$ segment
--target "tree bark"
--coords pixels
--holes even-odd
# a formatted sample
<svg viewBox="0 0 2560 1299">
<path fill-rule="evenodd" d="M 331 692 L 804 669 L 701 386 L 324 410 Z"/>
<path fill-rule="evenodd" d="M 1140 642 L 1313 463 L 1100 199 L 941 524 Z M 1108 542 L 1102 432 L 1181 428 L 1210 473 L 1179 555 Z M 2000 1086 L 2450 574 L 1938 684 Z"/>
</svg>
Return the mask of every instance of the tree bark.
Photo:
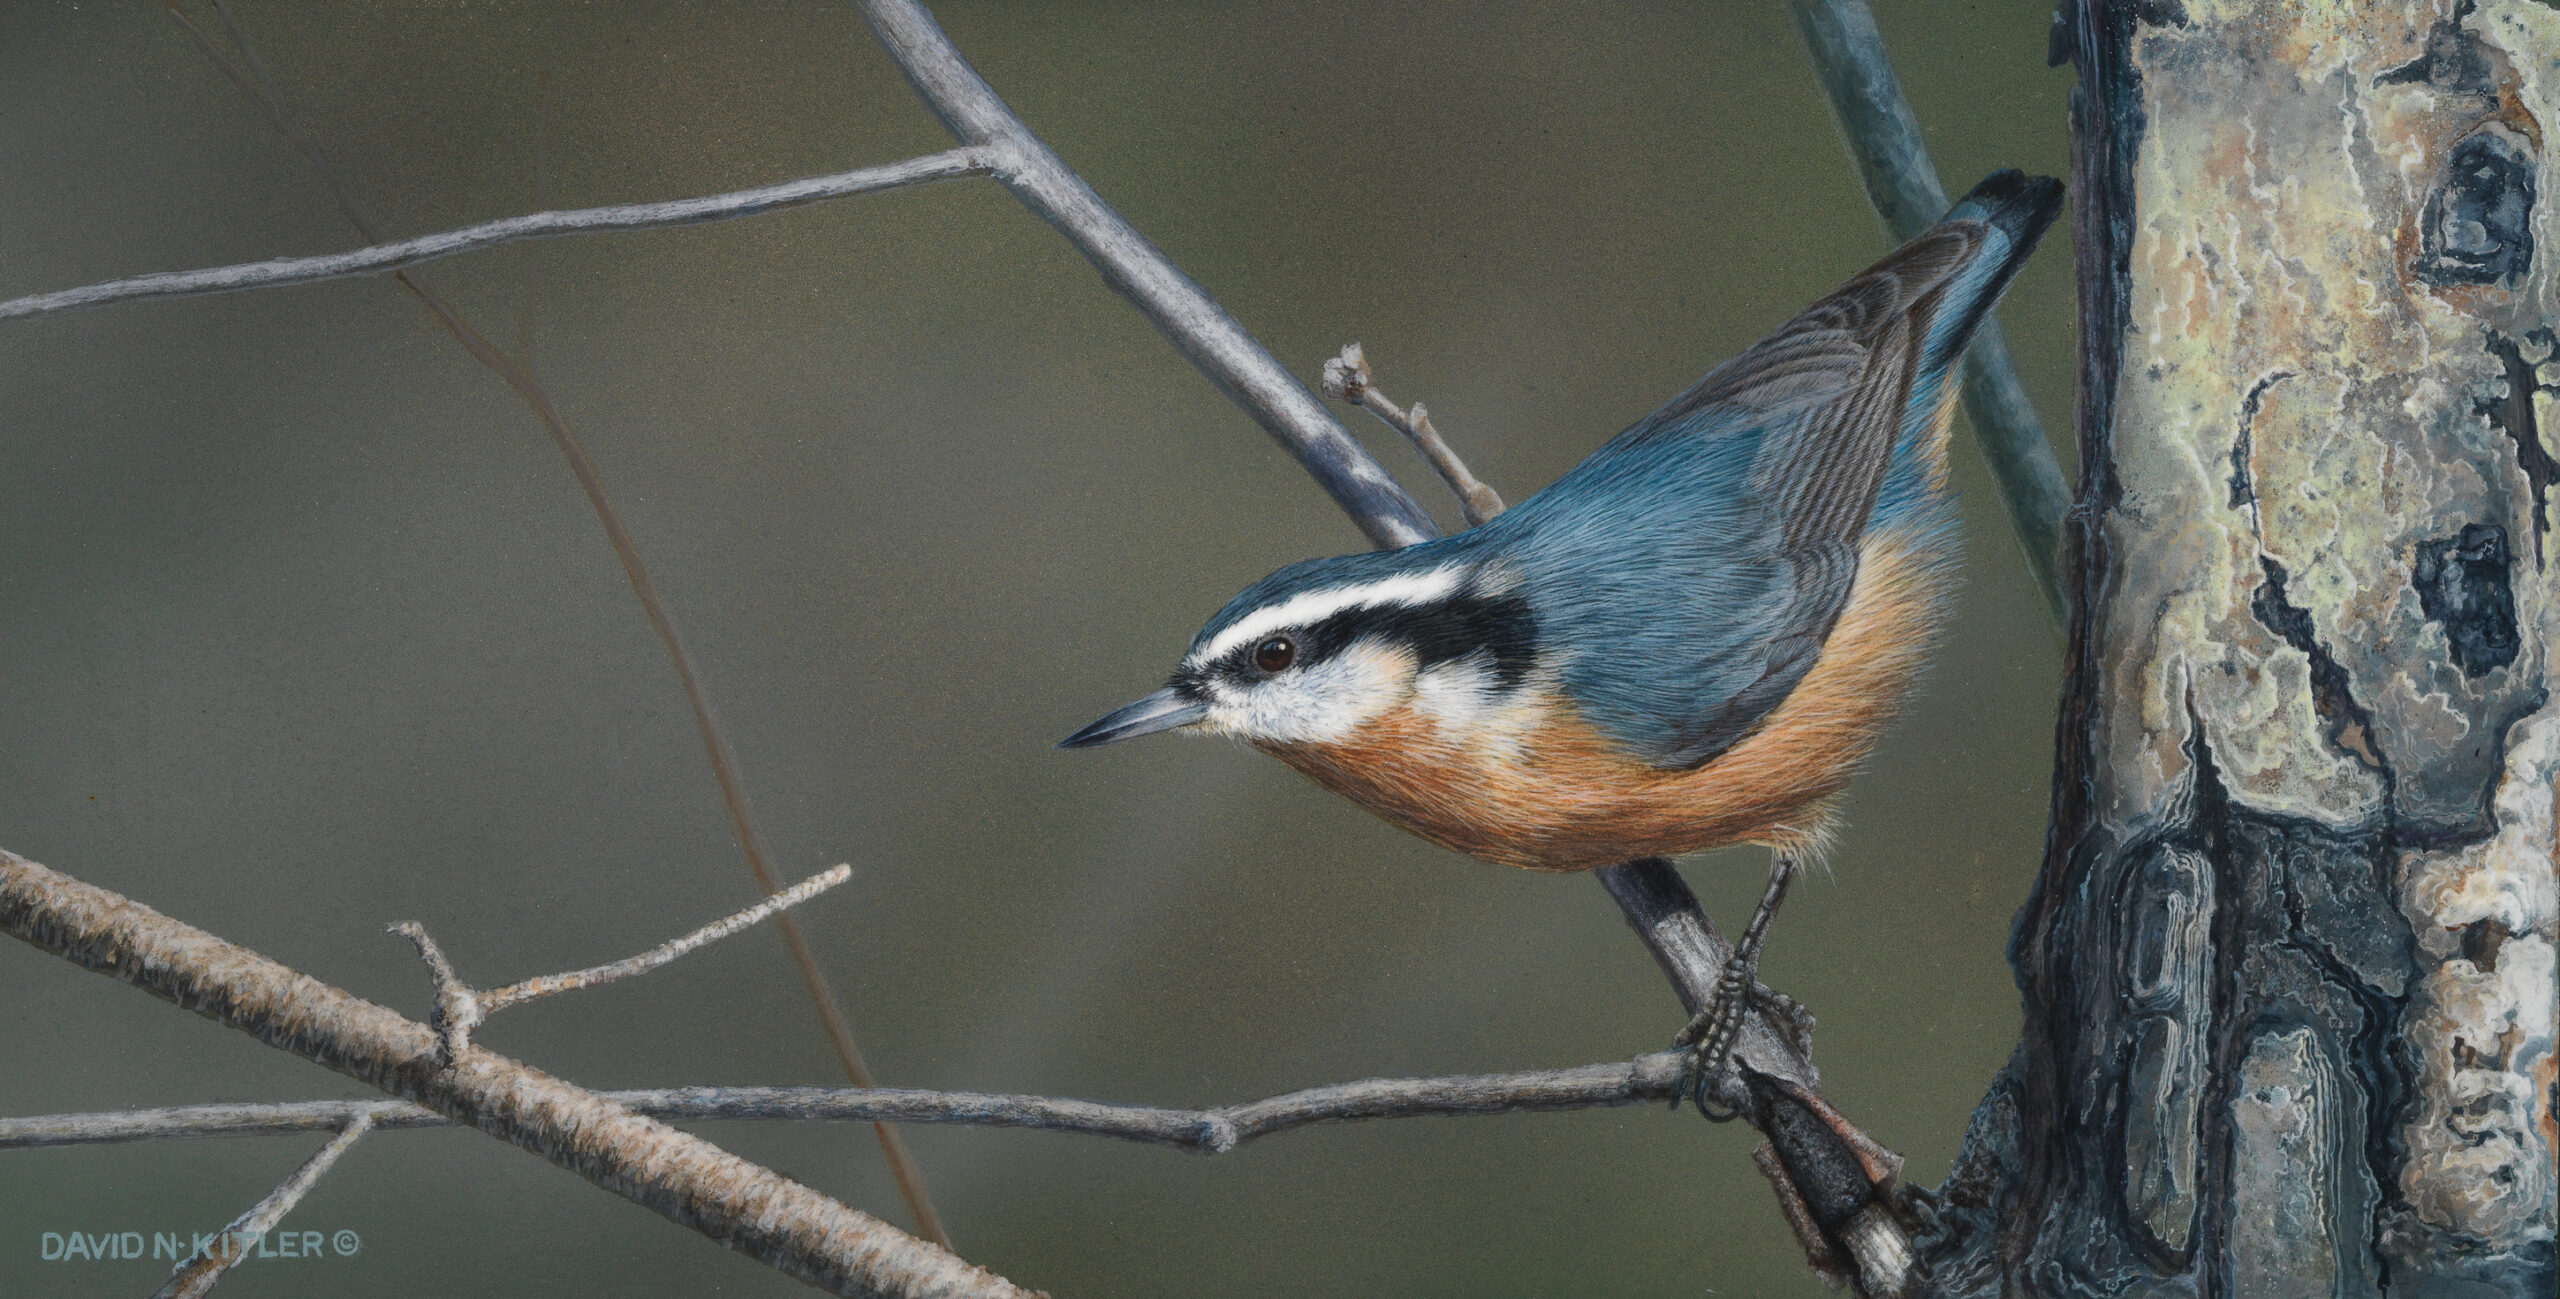
<svg viewBox="0 0 2560 1299">
<path fill-rule="evenodd" d="M 1928 1274 L 1950 1295 L 2549 1296 L 2555 1292 L 2554 809 L 2560 798 L 2560 708 L 2549 689 L 2560 608 L 2545 498 L 2556 466 L 2544 435 L 2560 370 L 2549 195 L 2560 158 L 2560 11 L 2528 0 L 2368 6 L 2065 2 L 2055 53 L 2078 64 L 2074 174 L 2084 357 L 2078 406 L 2083 474 L 2066 544 L 2077 596 L 2046 859 L 2012 944 L 2026 1009 L 2021 1046 L 1978 1112 L 1956 1171 L 1937 1193 L 1914 1196 Z"/>
</svg>

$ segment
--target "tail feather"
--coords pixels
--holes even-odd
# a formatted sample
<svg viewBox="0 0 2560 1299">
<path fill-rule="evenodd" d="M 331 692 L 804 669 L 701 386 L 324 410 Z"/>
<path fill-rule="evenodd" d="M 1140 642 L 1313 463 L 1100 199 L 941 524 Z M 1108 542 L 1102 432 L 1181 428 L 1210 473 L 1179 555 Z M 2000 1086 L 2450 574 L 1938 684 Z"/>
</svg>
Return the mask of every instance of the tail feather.
<svg viewBox="0 0 2560 1299">
<path fill-rule="evenodd" d="M 2015 169 L 1992 172 L 1953 206 L 1940 225 L 1963 222 L 1987 227 L 1998 247 L 1987 248 L 1977 261 L 1954 278 L 1944 314 L 1932 322 L 1923 369 L 1936 370 L 1952 362 L 2062 209 L 2064 190 L 2060 181 L 2047 177 L 2030 177 Z"/>
</svg>

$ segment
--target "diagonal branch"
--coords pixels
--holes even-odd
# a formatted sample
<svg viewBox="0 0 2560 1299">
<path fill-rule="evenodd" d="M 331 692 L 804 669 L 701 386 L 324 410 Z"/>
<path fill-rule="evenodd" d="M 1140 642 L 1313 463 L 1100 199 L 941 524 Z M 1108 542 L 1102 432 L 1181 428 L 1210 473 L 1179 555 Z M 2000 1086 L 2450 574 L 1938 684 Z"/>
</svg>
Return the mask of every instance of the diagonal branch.
<svg viewBox="0 0 2560 1299">
<path fill-rule="evenodd" d="M 433 260 L 510 243 L 585 234 L 654 229 L 754 216 L 832 199 L 987 173 L 988 152 L 980 149 L 962 148 L 893 163 L 695 198 L 531 213 L 327 255 L 282 258 L 200 270 L 158 273 L 0 301 L 0 319 L 33 316 L 124 301 L 213 294 L 379 274 Z"/>
<path fill-rule="evenodd" d="M 1365 1080 L 1319 1087 L 1208 1110 L 1186 1110 L 1036 1096 L 912 1090 L 791 1087 L 696 1087 L 596 1093 L 639 1114 L 665 1121 L 758 1120 L 834 1121 L 859 1120 L 1037 1129 L 1103 1137 L 1222 1155 L 1251 1140 L 1325 1123 L 1416 1117 L 1559 1111 L 1674 1100 L 1686 1051 L 1665 1051 L 1624 1062 L 1498 1074 Z M 415 1105 L 385 1101 L 322 1101 L 189 1106 L 154 1110 L 0 1119 L 0 1149 L 320 1131 L 365 1117 L 381 1129 L 451 1126 L 451 1120 Z"/>
<path fill-rule="evenodd" d="M 924 99 L 963 143 L 997 146 L 997 178 L 1087 255 L 1104 276 L 1293 454 L 1376 544 L 1388 548 L 1437 537 L 1438 527 L 1370 456 L 1222 310 L 1047 149 L 998 98 L 916 0 L 858 0 L 867 20 Z M 1819 1099 L 1812 1066 L 1792 1039 L 1793 1018 L 1764 1003 L 1747 1018 L 1735 1056 L 1743 1064 L 1713 1085 L 1718 1101 L 1766 1133 L 1804 1201 L 1822 1208 L 1823 1247 L 1857 1259 L 1859 1284 L 1872 1297 L 1903 1295 L 1909 1272 L 1908 1237 L 1888 1206 L 1896 1160 Z M 1731 952 L 1670 862 L 1647 858 L 1597 872 L 1693 1014 L 1707 1001 Z"/>
<path fill-rule="evenodd" d="M 1438 537 L 1438 527 L 1370 456 L 1213 301 L 1060 162 L 1008 109 L 915 0 L 858 0 L 867 20 L 924 99 L 964 143 L 998 147 L 997 178 L 1087 255 L 1101 273 L 1295 456 L 1377 546 L 1394 547 Z M 1794 1018 L 1759 1004 L 1742 1029 L 1736 1068 L 1712 1086 L 1719 1102 L 1768 1134 L 1803 1201 L 1822 1207 L 1823 1246 L 1857 1259 L 1858 1282 L 1871 1297 L 1904 1295 L 1909 1271 L 1908 1236 L 1889 1208 L 1896 1160 L 1819 1099 L 1813 1067 L 1791 1039 Z M 1706 1003 L 1731 952 L 1669 861 L 1647 859 L 1597 871 L 1692 1013 Z"/>
<path fill-rule="evenodd" d="M 280 1222 L 353 1144 L 374 1126 L 374 1114 L 360 1110 L 347 1117 L 337 1134 L 277 1188 L 175 1267 L 172 1278 L 152 1299 L 194 1299 L 210 1291 L 230 1268 L 247 1257 L 258 1241 Z"/>
<path fill-rule="evenodd" d="M 448 1065 L 441 1062 L 432 1029 L 143 906 L 0 849 L 0 931 L 449 1118 L 477 1127 L 727 1246 L 843 1296 L 1027 1299 L 1026 1291 L 951 1254 L 806 1187 L 583 1089 L 476 1046 Z"/>
<path fill-rule="evenodd" d="M 1107 283 L 1146 315 L 1176 348 L 1288 450 L 1379 547 L 1402 546 L 1438 535 L 1429 515 L 1374 461 L 1313 396 L 1215 301 L 1111 207 L 1016 117 L 916 0 L 859 0 L 865 19 L 925 102 L 963 144 L 993 149 L 995 175 L 1026 207 L 1047 221 L 1091 261 Z"/>
<path fill-rule="evenodd" d="M 424 303 L 468 352 L 507 383 L 542 421 L 588 499 L 652 627 L 666 649 L 693 716 L 736 840 L 754 879 L 768 895 L 781 891 L 770 864 L 772 853 L 754 817 L 739 770 L 701 677 L 637 547 L 590 456 L 549 394 L 526 367 L 509 358 L 442 297 L 405 269 L 394 277 Z M 340 209 L 370 242 L 382 243 L 381 231 L 360 206 L 346 182 L 288 109 L 245 33 L 233 22 L 222 0 L 212 2 L 247 64 L 245 69 L 229 60 L 175 0 L 166 0 L 169 14 L 195 37 L 209 57 L 250 96 L 266 106 L 274 123 L 330 187 Z M 843 1072 L 857 1087 L 874 1082 L 826 977 L 793 918 L 784 914 L 775 923 Z M 875 1138 L 922 1234 L 947 1247 L 950 1241 L 931 1203 L 918 1166 L 892 1127 L 875 1125 Z"/>
<path fill-rule="evenodd" d="M 1865 0 L 1785 0 L 1785 7 L 1825 93 L 1832 117 L 1874 207 L 1893 241 L 1907 241 L 1945 214 L 1950 205 L 1914 116 L 1902 93 Z M 1998 321 L 1985 318 L 1965 356 L 1962 402 L 1980 451 L 1993 474 L 2026 561 L 2057 628 L 2068 620 L 2059 567 L 2060 528 L 2069 493 L 2054 453 L 2020 381 Z"/>
</svg>

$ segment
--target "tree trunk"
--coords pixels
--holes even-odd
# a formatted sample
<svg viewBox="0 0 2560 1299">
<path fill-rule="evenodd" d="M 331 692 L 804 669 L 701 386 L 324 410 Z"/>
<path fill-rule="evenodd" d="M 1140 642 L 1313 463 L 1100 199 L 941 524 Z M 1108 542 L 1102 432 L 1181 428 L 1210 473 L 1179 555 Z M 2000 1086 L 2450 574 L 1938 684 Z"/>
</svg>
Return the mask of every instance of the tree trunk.
<svg viewBox="0 0 2560 1299">
<path fill-rule="evenodd" d="M 2543 435 L 2560 379 L 2550 193 L 2560 112 L 2560 11 L 2531 0 L 2379 5 L 2066 2 L 2056 50 L 2077 62 L 2075 185 L 2085 352 L 2080 395 L 2082 481 L 2068 541 L 2078 594 L 2046 860 L 2012 943 L 2026 1008 L 2021 1047 L 1978 1113 L 1956 1172 L 1937 1193 L 1917 1195 L 1926 1264 L 1944 1294 L 2551 1297 L 2555 1287 L 2555 813 L 2560 811 L 2560 705 L 2549 689 L 2560 602 L 2545 500 L 2556 466 Z"/>
</svg>

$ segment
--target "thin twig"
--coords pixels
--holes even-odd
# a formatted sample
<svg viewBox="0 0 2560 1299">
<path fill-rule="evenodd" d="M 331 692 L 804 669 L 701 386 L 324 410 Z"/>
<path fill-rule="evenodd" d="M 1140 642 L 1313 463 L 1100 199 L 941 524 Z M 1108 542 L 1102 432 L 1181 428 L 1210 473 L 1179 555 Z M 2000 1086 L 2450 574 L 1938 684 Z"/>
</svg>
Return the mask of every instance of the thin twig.
<svg viewBox="0 0 2560 1299">
<path fill-rule="evenodd" d="M 376 1088 L 521 1147 L 718 1242 L 840 1295 L 948 1299 L 979 1296 L 1025 1299 L 1023 1291 L 943 1249 L 679 1130 L 479 1046 L 446 1063 L 432 1029 L 127 899 L 0 850 L 0 931 Z"/>
<path fill-rule="evenodd" d="M 563 992 L 574 991 L 637 975 L 663 966 L 696 949 L 740 931 L 846 881 L 853 873 L 850 864 L 839 864 L 728 917 L 632 957 L 605 965 L 530 979 L 480 995 L 483 1014 L 491 1014 L 512 1005 Z"/>
<path fill-rule="evenodd" d="M 661 1121 L 764 1120 L 834 1121 L 857 1120 L 1041 1129 L 1221 1154 L 1254 1139 L 1330 1122 L 1573 1110 L 1667 1101 L 1673 1098 L 1686 1052 L 1666 1050 L 1625 1062 L 1496 1074 L 1366 1080 L 1313 1088 L 1215 1109 L 1187 1110 L 1035 1096 L 897 1089 L 839 1089 L 804 1087 L 702 1087 L 601 1092 L 596 1095 Z M 363 1116 L 383 1130 L 449 1126 L 452 1121 L 417 1106 L 383 1100 L 209 1105 L 125 1112 L 0 1119 L 0 1149 L 282 1133 L 329 1128 Z"/>
<path fill-rule="evenodd" d="M 1059 159 L 1002 101 L 916 0 L 858 0 L 866 21 L 924 101 L 963 144 L 995 148 L 995 175 L 1027 208 L 1050 223 L 1093 264 L 1110 286 L 1126 297 L 1189 359 L 1301 464 L 1378 546 L 1403 546 L 1438 535 L 1430 517 L 1358 444 L 1332 415 L 1215 301 Z"/>
<path fill-rule="evenodd" d="M 530 375 L 537 372 L 534 358 L 533 319 L 538 287 L 536 245 L 528 241 L 523 251 L 518 307 L 518 362 Z M 537 71 L 535 118 L 532 145 L 534 167 L 531 201 L 533 207 L 540 211 L 547 195 L 548 183 L 547 135 L 550 72 L 544 69 Z"/>
<path fill-rule="evenodd" d="M 389 931 L 411 939 L 428 968 L 437 994 L 437 1009 L 431 1021 L 439 1035 L 443 1055 L 450 1061 L 468 1047 L 471 1032 L 502 1008 L 550 995 L 592 987 L 641 974 L 669 963 L 694 950 L 742 930 L 847 880 L 851 874 L 850 864 L 840 864 L 730 916 L 630 958 L 600 966 L 533 978 L 493 990 L 477 990 L 465 983 L 421 924 L 403 921 L 389 926 Z"/>
<path fill-rule="evenodd" d="M 440 258 L 514 242 L 582 234 L 651 229 L 748 217 L 831 199 L 987 173 L 987 150 L 962 148 L 894 163 L 697 198 L 531 213 L 334 254 L 277 259 L 201 270 L 159 273 L 0 301 L 0 319 L 38 315 L 122 301 L 214 294 L 378 274 Z"/>
<path fill-rule="evenodd" d="M 1068 169 L 1011 113 L 915 0 L 858 0 L 868 22 L 919 93 L 963 143 L 1000 146 L 995 175 L 1022 201 L 1058 229 L 1183 352 L 1290 451 L 1376 545 L 1392 548 L 1438 537 L 1438 527 L 1364 450 L 1305 393 L 1226 313 Z M 1796 1040 L 1797 1018 L 1777 1006 L 1754 1003 L 1734 1053 L 1743 1066 L 1710 1083 L 1711 1094 L 1782 1145 L 1780 1158 L 1828 1168 L 1856 1167 L 1858 1180 L 1827 1188 L 1826 1204 L 1865 1221 L 1880 1213 L 1890 1184 L 1852 1156 L 1852 1128 L 1819 1102 L 1813 1070 Z M 1596 871 L 1654 954 L 1692 1015 L 1709 997 L 1730 952 L 1672 865 L 1660 859 L 1646 859 Z M 1874 1294 L 1899 1292 L 1900 1277 L 1861 1276 Z M 1900 1230 L 1887 1216 L 1880 1230 Z"/>
<path fill-rule="evenodd" d="M 504 380 L 543 422 L 595 512 L 654 631 L 663 642 L 687 699 L 741 851 L 756 882 L 768 895 L 781 891 L 770 865 L 772 854 L 753 815 L 740 773 L 701 678 L 638 550 L 593 461 L 546 389 L 466 320 L 457 309 L 405 269 L 394 278 L 420 299 L 467 351 Z M 370 243 L 382 243 L 381 234 L 315 141 L 300 127 L 256 56 L 253 45 L 217 0 L 216 9 L 248 64 L 247 72 L 228 61 L 178 7 L 177 0 L 167 0 L 170 10 L 243 91 L 268 107 L 272 119 L 332 190 L 340 208 Z M 868 1088 L 874 1081 L 814 955 L 793 919 L 784 914 L 776 925 L 843 1072 L 854 1085 Z M 894 1130 L 883 1123 L 874 1129 L 878 1144 L 922 1235 L 948 1248 L 950 1243 L 913 1159 Z"/>
<path fill-rule="evenodd" d="M 1950 204 L 1924 144 L 1915 117 L 1902 94 L 1865 0 L 1785 0 L 1785 7 L 1825 93 L 1834 123 L 1888 234 L 1898 242 L 1912 238 L 1944 215 Z M 2028 566 L 2057 628 L 2067 621 L 2067 602 L 2059 570 L 2059 537 L 2068 491 L 2053 451 L 2026 395 L 1997 320 L 1983 320 L 1966 354 L 1962 402 L 1979 448 L 1993 474 Z"/>
<path fill-rule="evenodd" d="M 283 1183 L 174 1268 L 172 1278 L 152 1299 L 194 1299 L 212 1290 L 226 1271 L 244 1259 L 357 1140 L 373 1127 L 375 1117 L 368 1111 L 358 1111 L 346 1119 L 339 1132 Z"/>
<path fill-rule="evenodd" d="M 1408 439 L 1456 497 L 1468 525 L 1477 527 L 1503 511 L 1505 505 L 1496 491 L 1475 477 L 1434 428 L 1423 405 L 1416 401 L 1408 415 L 1378 390 L 1361 345 L 1354 342 L 1323 364 L 1321 386 L 1327 396 L 1364 408 Z"/>
</svg>

